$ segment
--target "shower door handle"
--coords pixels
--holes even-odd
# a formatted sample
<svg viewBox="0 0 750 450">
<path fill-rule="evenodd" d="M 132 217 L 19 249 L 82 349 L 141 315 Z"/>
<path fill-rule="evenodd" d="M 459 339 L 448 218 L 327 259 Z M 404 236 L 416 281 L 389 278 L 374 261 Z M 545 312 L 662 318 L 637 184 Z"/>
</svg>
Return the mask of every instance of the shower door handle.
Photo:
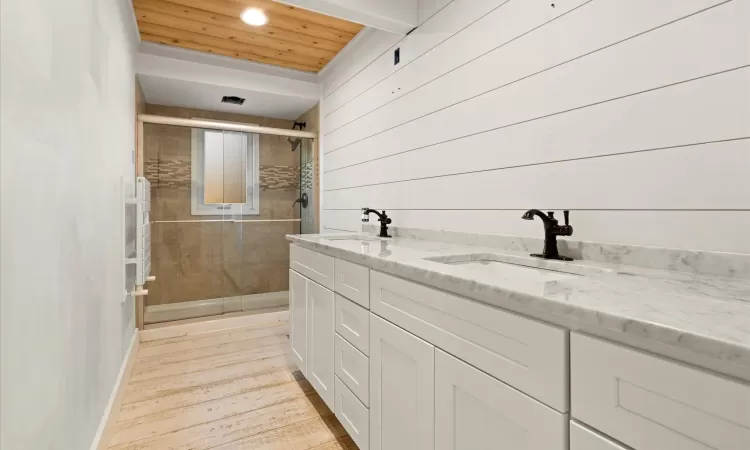
<svg viewBox="0 0 750 450">
<path fill-rule="evenodd" d="M 301 204 L 303 208 L 307 208 L 308 204 L 308 197 L 306 193 L 303 193 L 301 197 L 294 201 L 293 206 L 293 207 L 298 203 L 300 203 Z"/>
</svg>

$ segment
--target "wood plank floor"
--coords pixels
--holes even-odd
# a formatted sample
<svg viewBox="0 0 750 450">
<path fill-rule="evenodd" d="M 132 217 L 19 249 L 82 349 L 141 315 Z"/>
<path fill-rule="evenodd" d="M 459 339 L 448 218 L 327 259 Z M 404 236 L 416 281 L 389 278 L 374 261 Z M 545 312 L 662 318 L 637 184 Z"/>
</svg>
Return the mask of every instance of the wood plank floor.
<svg viewBox="0 0 750 450">
<path fill-rule="evenodd" d="M 309 384 L 289 361 L 288 323 L 274 322 L 227 330 L 222 330 L 141 343 L 127 387 L 109 448 L 119 450 L 243 450 L 247 449 L 282 450 L 312 449 L 323 450 L 353 450 L 357 448 L 335 417 Z"/>
</svg>

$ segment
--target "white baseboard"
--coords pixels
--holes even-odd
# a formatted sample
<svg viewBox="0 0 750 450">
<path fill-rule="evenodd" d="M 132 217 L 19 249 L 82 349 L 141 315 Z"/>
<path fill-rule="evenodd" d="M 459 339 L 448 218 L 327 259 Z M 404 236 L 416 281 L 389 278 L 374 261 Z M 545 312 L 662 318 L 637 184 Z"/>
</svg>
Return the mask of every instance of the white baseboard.
<svg viewBox="0 0 750 450">
<path fill-rule="evenodd" d="M 109 446 L 111 435 L 119 413 L 122 401 L 133 366 L 138 352 L 140 340 L 139 330 L 135 329 L 127 352 L 124 358 L 117 378 L 98 428 L 94 439 L 90 448 L 92 450 L 106 450 Z"/>
<path fill-rule="evenodd" d="M 280 322 L 288 320 L 289 312 L 287 310 L 267 313 L 262 313 L 237 317 L 225 318 L 217 315 L 217 319 L 187 324 L 171 326 L 141 331 L 139 335 L 141 342 L 170 338 L 219 330 L 244 327 L 261 323 L 267 323 Z"/>
</svg>

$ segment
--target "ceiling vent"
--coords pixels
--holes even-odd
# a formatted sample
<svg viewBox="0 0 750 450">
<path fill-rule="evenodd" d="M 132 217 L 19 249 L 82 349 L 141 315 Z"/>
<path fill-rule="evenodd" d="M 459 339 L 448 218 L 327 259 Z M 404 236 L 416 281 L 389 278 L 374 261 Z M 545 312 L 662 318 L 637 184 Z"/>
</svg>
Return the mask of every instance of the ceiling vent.
<svg viewBox="0 0 750 450">
<path fill-rule="evenodd" d="M 221 101 L 223 102 L 221 103 L 227 103 L 237 105 L 243 105 L 246 99 L 235 96 L 223 96 Z"/>
</svg>

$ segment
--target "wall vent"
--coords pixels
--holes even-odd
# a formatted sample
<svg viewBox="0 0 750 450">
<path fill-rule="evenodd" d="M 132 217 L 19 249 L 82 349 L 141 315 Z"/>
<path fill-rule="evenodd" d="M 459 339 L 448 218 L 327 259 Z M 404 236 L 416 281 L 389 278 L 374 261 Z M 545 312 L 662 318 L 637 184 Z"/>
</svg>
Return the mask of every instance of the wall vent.
<svg viewBox="0 0 750 450">
<path fill-rule="evenodd" d="M 223 96 L 221 101 L 223 102 L 221 103 L 227 103 L 237 105 L 242 105 L 245 101 L 247 99 L 234 96 Z"/>
</svg>

